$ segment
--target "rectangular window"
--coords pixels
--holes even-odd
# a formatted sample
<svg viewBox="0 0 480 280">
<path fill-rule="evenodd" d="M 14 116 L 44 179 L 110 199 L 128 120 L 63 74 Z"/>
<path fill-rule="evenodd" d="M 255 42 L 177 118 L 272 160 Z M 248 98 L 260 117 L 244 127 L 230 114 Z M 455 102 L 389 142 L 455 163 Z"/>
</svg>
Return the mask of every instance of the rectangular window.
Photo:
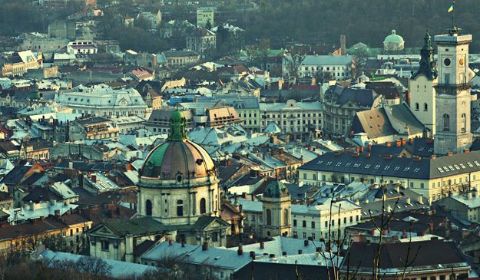
<svg viewBox="0 0 480 280">
<path fill-rule="evenodd" d="M 109 242 L 107 241 L 101 241 L 101 250 L 104 251 L 109 251 Z"/>
<path fill-rule="evenodd" d="M 302 223 L 302 227 L 305 228 L 306 228 L 306 223 L 305 219 Z"/>
<path fill-rule="evenodd" d="M 311 228 L 315 228 L 315 223 L 313 220 L 311 223 Z"/>
<path fill-rule="evenodd" d="M 296 227 L 297 225 L 297 221 L 295 218 L 293 221 L 293 226 Z"/>
</svg>

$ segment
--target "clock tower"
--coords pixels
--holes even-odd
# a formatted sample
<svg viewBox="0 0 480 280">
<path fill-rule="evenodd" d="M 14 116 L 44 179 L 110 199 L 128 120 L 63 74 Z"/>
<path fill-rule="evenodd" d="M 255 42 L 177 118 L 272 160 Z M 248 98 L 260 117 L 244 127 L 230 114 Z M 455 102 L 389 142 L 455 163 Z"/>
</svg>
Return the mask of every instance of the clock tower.
<svg viewBox="0 0 480 280">
<path fill-rule="evenodd" d="M 460 29 L 454 28 L 445 34 L 435 36 L 435 41 L 437 45 L 438 84 L 436 86 L 436 132 L 434 142 L 434 153 L 441 155 L 450 152 L 458 153 L 470 148 L 472 142 L 471 125 L 471 103 L 470 82 L 474 75 L 473 71 L 469 68 L 468 64 L 469 44 L 472 40 L 472 35 L 468 34 L 464 35 L 460 35 Z"/>
</svg>

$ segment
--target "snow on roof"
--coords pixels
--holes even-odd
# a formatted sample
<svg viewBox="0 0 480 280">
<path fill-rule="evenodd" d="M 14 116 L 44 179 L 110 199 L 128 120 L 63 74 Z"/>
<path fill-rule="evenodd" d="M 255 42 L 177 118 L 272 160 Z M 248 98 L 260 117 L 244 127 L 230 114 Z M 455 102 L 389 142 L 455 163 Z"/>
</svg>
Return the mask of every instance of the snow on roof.
<svg viewBox="0 0 480 280">
<path fill-rule="evenodd" d="M 157 269 L 156 267 L 140 264 L 135 263 L 118 261 L 109 259 L 101 259 L 110 266 L 109 276 L 116 278 L 120 278 L 124 279 L 131 278 L 136 278 L 141 276 L 147 272 L 152 271 Z M 44 250 L 40 255 L 40 259 L 44 260 L 51 265 L 55 261 L 68 261 L 77 262 L 80 258 L 84 257 L 89 258 L 93 258 L 91 257 L 85 256 L 62 252 L 56 252 L 48 250 Z"/>
</svg>

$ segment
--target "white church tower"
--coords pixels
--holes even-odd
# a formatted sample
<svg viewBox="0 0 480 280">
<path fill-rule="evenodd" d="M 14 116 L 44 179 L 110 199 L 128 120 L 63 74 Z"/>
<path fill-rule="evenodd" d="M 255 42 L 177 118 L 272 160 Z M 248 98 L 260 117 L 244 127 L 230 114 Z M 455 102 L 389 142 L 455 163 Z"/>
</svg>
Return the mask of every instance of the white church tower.
<svg viewBox="0 0 480 280">
<path fill-rule="evenodd" d="M 438 81 L 434 58 L 434 53 L 431 36 L 427 32 L 424 39 L 424 45 L 421 51 L 421 57 L 419 70 L 415 73 L 409 81 L 409 102 L 411 110 L 418 120 L 423 123 L 430 132 L 431 135 L 435 135 L 435 131 L 436 127 L 435 123 L 436 117 L 435 98 L 436 96 L 435 87 Z"/>
<path fill-rule="evenodd" d="M 469 44 L 472 40 L 472 34 L 461 35 L 459 28 L 452 28 L 448 34 L 436 35 L 435 39 L 438 49 L 438 83 L 436 87 L 436 132 L 434 140 L 434 150 L 435 154 L 446 154 L 449 152 L 457 153 L 470 148 L 472 142 L 471 123 L 471 103 L 470 82 L 474 75 L 473 71 L 469 67 Z"/>
</svg>

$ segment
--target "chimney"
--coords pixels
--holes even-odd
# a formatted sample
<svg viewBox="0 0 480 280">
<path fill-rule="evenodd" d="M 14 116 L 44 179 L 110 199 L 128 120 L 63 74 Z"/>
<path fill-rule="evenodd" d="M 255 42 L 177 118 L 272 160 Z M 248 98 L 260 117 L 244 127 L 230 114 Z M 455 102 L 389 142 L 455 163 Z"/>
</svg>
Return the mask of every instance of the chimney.
<svg viewBox="0 0 480 280">
<path fill-rule="evenodd" d="M 298 251 L 299 256 L 300 255 L 304 252 L 300 249 Z"/>
<path fill-rule="evenodd" d="M 304 240 L 304 246 L 307 247 L 308 247 L 309 243 L 309 241 L 308 240 Z"/>
<path fill-rule="evenodd" d="M 169 246 L 172 246 L 173 243 L 171 239 L 168 240 Z"/>
<path fill-rule="evenodd" d="M 346 46 L 347 43 L 346 42 L 347 38 L 346 40 L 346 36 L 345 34 L 341 34 L 340 37 L 340 47 L 341 55 L 346 55 L 347 52 L 346 51 L 347 47 Z"/>
<path fill-rule="evenodd" d="M 262 240 L 260 243 L 260 249 L 262 249 L 263 251 L 264 247 L 264 243 Z"/>
<path fill-rule="evenodd" d="M 243 249 L 241 243 L 238 247 L 237 253 L 239 256 L 243 255 Z"/>
<path fill-rule="evenodd" d="M 282 254 L 282 256 L 287 256 L 287 252 L 285 251 L 283 251 Z"/>
<path fill-rule="evenodd" d="M 253 260 L 255 260 L 255 256 L 256 258 L 255 253 L 254 251 L 250 251 L 249 254 L 250 258 Z"/>
<path fill-rule="evenodd" d="M 401 140 L 397 140 L 396 143 L 396 147 L 401 147 L 402 145 L 402 144 Z"/>
<path fill-rule="evenodd" d="M 202 247 L 202 251 L 207 251 L 208 249 L 208 242 L 203 242 Z"/>
<path fill-rule="evenodd" d="M 408 197 L 406 199 L 406 204 L 412 205 L 411 204 L 411 199 L 412 198 Z"/>
<path fill-rule="evenodd" d="M 467 154 L 471 151 L 469 149 L 465 149 L 464 152 L 464 154 Z"/>
<path fill-rule="evenodd" d="M 401 142 L 402 146 L 405 146 L 407 142 L 406 139 L 401 138 Z"/>
<path fill-rule="evenodd" d="M 98 182 L 97 181 L 97 179 L 96 175 L 92 175 L 91 177 L 91 181 L 94 183 Z"/>
<path fill-rule="evenodd" d="M 181 247 L 185 247 L 185 241 L 182 237 L 181 242 Z"/>
<path fill-rule="evenodd" d="M 386 145 L 388 147 L 392 147 L 392 143 L 391 142 L 387 142 Z"/>
<path fill-rule="evenodd" d="M 453 152 L 449 151 L 447 154 L 447 156 L 452 156 L 453 154 Z"/>
</svg>

